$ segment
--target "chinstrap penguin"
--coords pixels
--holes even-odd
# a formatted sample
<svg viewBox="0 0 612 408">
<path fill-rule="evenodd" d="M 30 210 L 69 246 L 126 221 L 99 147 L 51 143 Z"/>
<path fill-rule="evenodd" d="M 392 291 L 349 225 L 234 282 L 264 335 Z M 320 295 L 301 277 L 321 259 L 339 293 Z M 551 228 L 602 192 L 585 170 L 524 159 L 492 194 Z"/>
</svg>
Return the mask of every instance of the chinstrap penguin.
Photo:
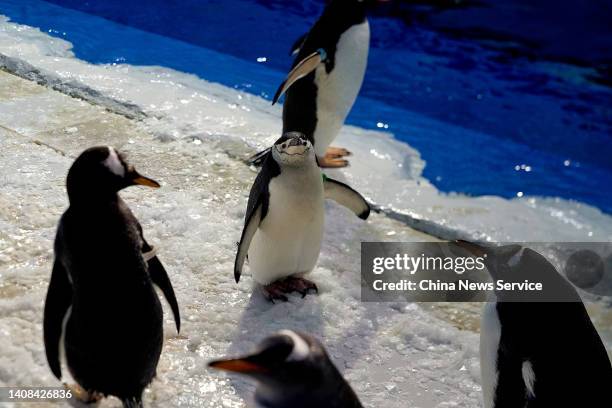
<svg viewBox="0 0 612 408">
<path fill-rule="evenodd" d="M 317 290 L 316 285 L 300 277 L 315 267 L 320 251 L 324 228 L 324 199 L 329 198 L 348 208 L 362 219 L 367 219 L 371 209 L 364 198 L 348 186 L 325 176 L 317 165 L 313 147 L 307 137 L 297 132 L 289 132 L 278 139 L 267 156 L 250 192 L 244 224 L 235 260 L 234 275 L 237 283 L 240 278 L 244 262 L 247 257 L 254 280 L 262 285 L 266 297 L 270 300 L 288 300 L 284 293 L 296 291 L 304 295 L 310 290 Z"/>
<path fill-rule="evenodd" d="M 522 301 L 521 296 L 497 291 L 495 297 L 483 308 L 480 343 L 481 373 L 485 408 L 520 407 L 593 407 L 605 405 L 605 401 L 612 401 L 612 369 L 605 346 L 590 319 L 577 291 L 555 268 L 545 257 L 531 249 L 516 245 L 490 248 L 462 241 L 458 244 L 478 256 L 485 256 L 485 264 L 494 281 L 520 281 L 524 279 L 538 280 L 557 296 L 563 296 L 564 302 L 536 302 Z"/>
<path fill-rule="evenodd" d="M 350 153 L 344 148 L 328 148 L 338 134 L 356 99 L 364 79 L 369 51 L 370 29 L 366 16 L 367 8 L 382 0 L 331 0 L 318 20 L 309 31 L 295 42 L 290 51 L 296 55 L 291 70 L 277 91 L 273 99 L 273 104 L 277 102 L 282 95 L 286 94 L 283 109 L 283 133 L 294 131 L 304 133 L 314 145 L 320 167 L 343 167 L 348 165 L 348 161 L 342 158 Z M 265 152 L 261 152 L 251 159 L 252 163 L 259 164 Z"/>
<path fill-rule="evenodd" d="M 170 304 L 178 332 L 180 328 L 179 309 L 169 277 L 154 251 L 144 238 L 141 226 L 126 204 L 118 195 L 119 190 L 132 185 L 159 187 L 157 182 L 141 175 L 112 147 L 95 147 L 85 150 L 73 163 L 67 177 L 67 190 L 70 204 L 60 220 L 54 246 L 55 257 L 44 308 L 44 340 L 47 360 L 52 372 L 60 380 L 62 376 L 60 359 L 64 356 L 70 373 L 78 385 L 72 388 L 78 398 L 89 403 L 111 394 L 121 399 L 125 407 L 140 407 L 142 392 L 155 376 L 163 341 L 163 312 L 154 284 L 159 287 Z"/>
<path fill-rule="evenodd" d="M 219 360 L 209 363 L 210 367 L 250 376 L 258 382 L 255 397 L 256 403 L 265 408 L 361 408 L 362 406 L 356 394 L 332 362 L 322 344 L 310 335 L 284 330 L 265 339 L 254 353 L 240 358 Z"/>
</svg>

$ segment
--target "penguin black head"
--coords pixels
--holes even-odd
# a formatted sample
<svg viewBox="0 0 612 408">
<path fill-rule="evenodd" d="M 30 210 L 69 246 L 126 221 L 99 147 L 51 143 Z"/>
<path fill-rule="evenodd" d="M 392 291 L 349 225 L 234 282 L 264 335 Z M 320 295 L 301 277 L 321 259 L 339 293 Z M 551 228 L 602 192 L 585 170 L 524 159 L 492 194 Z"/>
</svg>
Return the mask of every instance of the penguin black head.
<svg viewBox="0 0 612 408">
<path fill-rule="evenodd" d="M 386 3 L 392 0 L 327 0 L 328 6 L 349 7 L 363 9 L 374 7 L 381 4 Z"/>
<path fill-rule="evenodd" d="M 281 165 L 296 166 L 302 165 L 311 161 L 314 163 L 315 156 L 312 142 L 303 134 L 298 132 L 287 132 L 275 142 L 272 148 L 272 155 L 275 161 Z"/>
<path fill-rule="evenodd" d="M 355 24 L 361 23 L 366 17 L 368 10 L 372 9 L 381 4 L 391 0 L 327 0 L 326 12 L 330 17 L 333 16 L 333 21 L 337 22 L 345 22 Z M 336 27 L 341 29 L 342 25 L 341 24 Z"/>
<path fill-rule="evenodd" d="M 71 203 L 85 199 L 98 199 L 115 195 L 119 190 L 132 185 L 143 185 L 155 188 L 160 187 L 159 183 L 138 173 L 133 166 L 128 164 L 120 153 L 110 146 L 102 146 L 86 149 L 75 161 L 68 172 L 67 181 L 67 189 Z"/>
<path fill-rule="evenodd" d="M 314 338 L 305 334 L 284 330 L 263 340 L 253 354 L 234 359 L 215 360 L 209 363 L 210 367 L 242 374 L 255 378 L 261 384 L 257 391 L 258 396 L 270 399 L 279 399 L 276 397 L 298 394 L 320 387 L 321 383 L 340 377 L 330 360 L 322 345 Z"/>
<path fill-rule="evenodd" d="M 499 246 L 490 246 L 461 240 L 454 243 L 474 255 L 484 258 L 484 263 L 493 281 L 516 282 L 522 282 L 526 280 L 542 283 L 543 289 L 537 292 L 521 291 L 496 291 L 496 295 L 499 301 L 553 301 L 577 302 L 581 301 L 577 291 L 569 281 L 559 273 L 555 267 L 546 257 L 532 249 L 518 244 Z"/>
</svg>

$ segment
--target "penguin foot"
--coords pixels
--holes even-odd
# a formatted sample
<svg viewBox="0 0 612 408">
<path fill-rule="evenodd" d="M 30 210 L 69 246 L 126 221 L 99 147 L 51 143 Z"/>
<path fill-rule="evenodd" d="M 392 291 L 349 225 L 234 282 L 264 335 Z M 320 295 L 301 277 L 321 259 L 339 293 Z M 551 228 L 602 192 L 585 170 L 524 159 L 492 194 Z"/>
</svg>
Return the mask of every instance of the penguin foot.
<svg viewBox="0 0 612 408">
<path fill-rule="evenodd" d="M 264 295 L 269 300 L 274 303 L 274 300 L 288 301 L 286 294 L 294 292 L 298 292 L 304 298 L 311 290 L 318 294 L 318 288 L 316 284 L 303 278 L 297 277 L 290 277 L 277 281 L 263 287 Z"/>
<path fill-rule="evenodd" d="M 100 393 L 94 391 L 90 392 L 87 391 L 77 384 L 70 384 L 64 383 L 64 388 L 72 393 L 75 399 L 85 404 L 90 404 L 99 402 L 100 400 L 104 398 L 104 395 Z"/>
<path fill-rule="evenodd" d="M 327 155 L 322 158 L 318 158 L 318 161 L 319 167 L 326 168 L 338 168 L 347 167 L 349 163 L 348 160 L 338 158 L 330 157 L 329 158 Z"/>
<path fill-rule="evenodd" d="M 318 294 L 318 288 L 315 283 L 300 277 L 287 277 L 283 282 L 285 289 L 285 293 L 296 292 L 300 293 L 303 299 L 311 290 Z"/>
<path fill-rule="evenodd" d="M 270 302 L 275 303 L 275 300 L 279 300 L 284 302 L 288 302 L 288 298 L 283 294 L 284 292 L 282 285 L 282 281 L 278 281 L 272 283 L 268 285 L 262 286 L 262 291 L 265 298 Z"/>
<path fill-rule="evenodd" d="M 344 148 L 334 147 L 329 146 L 327 149 L 325 155 L 326 158 L 338 158 L 351 155 L 351 152 Z"/>
</svg>

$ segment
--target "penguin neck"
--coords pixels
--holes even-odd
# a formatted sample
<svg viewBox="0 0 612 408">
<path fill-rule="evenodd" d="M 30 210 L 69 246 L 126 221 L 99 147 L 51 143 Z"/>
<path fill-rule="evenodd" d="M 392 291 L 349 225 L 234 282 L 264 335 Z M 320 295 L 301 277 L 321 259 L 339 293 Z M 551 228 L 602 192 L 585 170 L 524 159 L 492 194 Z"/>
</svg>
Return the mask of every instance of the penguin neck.
<svg viewBox="0 0 612 408">
<path fill-rule="evenodd" d="M 259 406 L 267 408 L 281 408 L 285 407 L 300 408 L 310 408 L 314 406 L 330 406 L 332 401 L 340 401 L 339 406 L 348 408 L 361 407 L 358 399 L 348 383 L 344 379 L 336 368 L 332 367 L 331 369 L 325 372 L 322 376 L 329 379 L 322 383 L 313 384 L 313 386 L 304 386 L 303 382 L 295 385 L 279 384 L 269 385 L 261 383 L 256 390 L 255 399 Z"/>
<path fill-rule="evenodd" d="M 331 2 L 324 12 L 323 17 L 328 18 L 335 26 L 340 21 L 350 25 L 360 24 L 366 20 L 366 9 L 365 2 L 350 5 L 348 8 L 345 0 L 336 0 Z"/>
<path fill-rule="evenodd" d="M 281 390 L 274 387 L 260 385 L 256 390 L 255 399 L 258 407 L 267 408 L 281 408 L 285 407 L 300 408 L 308 408 L 319 405 L 314 402 L 330 401 L 331 395 L 326 399 L 320 398 L 318 390 L 309 390 L 299 386 L 291 387 L 284 386 Z"/>
<path fill-rule="evenodd" d="M 261 392 L 259 388 L 256 395 L 256 402 L 258 407 L 265 408 L 282 408 L 286 407 L 299 408 L 311 408 L 314 406 L 327 406 L 332 401 L 342 399 L 346 396 L 346 390 L 342 386 L 340 389 L 336 389 L 331 392 L 322 392 L 319 390 L 312 390 L 308 391 L 302 390 L 284 388 L 280 390 Z M 343 401 L 339 406 L 350 408 L 361 406 L 348 401 Z"/>
<path fill-rule="evenodd" d="M 85 207 L 89 208 L 94 207 L 104 207 L 117 204 L 119 199 L 118 193 L 114 191 L 104 191 L 89 189 L 72 189 L 68 188 L 68 195 L 71 208 L 72 207 Z"/>
</svg>

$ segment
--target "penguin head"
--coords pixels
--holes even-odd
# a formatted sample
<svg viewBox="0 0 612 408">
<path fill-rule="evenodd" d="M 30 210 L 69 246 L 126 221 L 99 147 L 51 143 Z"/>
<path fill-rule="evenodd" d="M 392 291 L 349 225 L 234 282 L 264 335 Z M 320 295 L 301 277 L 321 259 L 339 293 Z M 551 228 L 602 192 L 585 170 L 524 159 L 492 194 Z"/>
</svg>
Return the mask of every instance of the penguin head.
<svg viewBox="0 0 612 408">
<path fill-rule="evenodd" d="M 354 6 L 367 8 L 376 6 L 380 4 L 386 3 L 392 0 L 328 0 L 328 4 L 332 5 L 345 6 L 356 7 Z"/>
<path fill-rule="evenodd" d="M 307 390 L 317 388 L 331 378 L 337 372 L 330 360 L 322 345 L 314 338 L 305 334 L 288 330 L 284 330 L 263 340 L 254 353 L 240 358 L 211 361 L 208 366 L 218 369 L 235 372 L 255 378 L 259 383 L 257 391 L 258 397 L 273 400 L 283 395 L 298 394 Z"/>
<path fill-rule="evenodd" d="M 287 132 L 277 140 L 272 148 L 272 155 L 275 161 L 281 165 L 294 166 L 300 166 L 310 162 L 314 163 L 315 157 L 313 146 L 311 141 L 303 134 L 299 132 Z"/>
<path fill-rule="evenodd" d="M 134 168 L 126 162 L 123 156 L 112 147 L 108 146 L 87 148 L 75 161 L 68 172 L 67 181 L 67 188 L 70 202 L 78 201 L 82 199 L 98 199 L 114 195 L 120 190 L 131 185 L 143 185 L 155 188 L 160 187 L 159 183 L 138 173 Z"/>
<path fill-rule="evenodd" d="M 572 285 L 546 257 L 532 249 L 518 244 L 514 244 L 499 246 L 493 246 L 485 244 L 478 244 L 461 240 L 454 243 L 473 255 L 484 258 L 484 264 L 493 281 L 516 282 L 522 282 L 526 280 L 542 283 L 543 289 L 537 292 L 505 291 L 495 291 L 498 301 L 520 301 L 524 300 L 537 301 L 580 301 L 580 298 Z"/>
</svg>

